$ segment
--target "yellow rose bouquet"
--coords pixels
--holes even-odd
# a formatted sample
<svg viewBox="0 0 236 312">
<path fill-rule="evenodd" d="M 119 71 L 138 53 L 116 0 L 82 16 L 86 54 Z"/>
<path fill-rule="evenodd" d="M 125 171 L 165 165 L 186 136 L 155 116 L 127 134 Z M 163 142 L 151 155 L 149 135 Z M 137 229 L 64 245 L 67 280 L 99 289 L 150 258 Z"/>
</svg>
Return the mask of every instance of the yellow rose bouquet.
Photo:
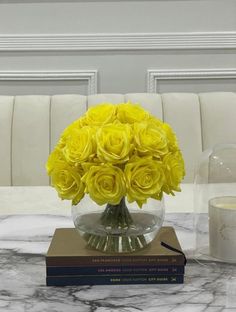
<svg viewBox="0 0 236 312">
<path fill-rule="evenodd" d="M 164 193 L 174 195 L 174 191 L 180 191 L 180 184 L 185 174 L 183 158 L 174 133 L 169 125 L 156 118 L 137 104 L 128 103 L 115 104 L 103 103 L 87 110 L 85 114 L 66 128 L 62 134 L 58 143 L 49 157 L 46 165 L 47 171 L 51 178 L 52 185 L 57 191 L 60 198 L 72 201 L 72 205 L 77 205 L 86 193 L 99 205 L 107 204 L 107 208 L 102 215 L 101 222 L 106 227 L 114 225 L 114 214 L 116 218 L 116 227 L 126 228 L 133 224 L 132 219 L 125 205 L 124 197 L 130 203 L 136 202 L 141 209 L 150 197 L 160 201 Z M 117 213 L 118 206 L 123 208 L 123 213 Z M 115 214 L 110 212 L 114 206 L 116 210 Z"/>
</svg>

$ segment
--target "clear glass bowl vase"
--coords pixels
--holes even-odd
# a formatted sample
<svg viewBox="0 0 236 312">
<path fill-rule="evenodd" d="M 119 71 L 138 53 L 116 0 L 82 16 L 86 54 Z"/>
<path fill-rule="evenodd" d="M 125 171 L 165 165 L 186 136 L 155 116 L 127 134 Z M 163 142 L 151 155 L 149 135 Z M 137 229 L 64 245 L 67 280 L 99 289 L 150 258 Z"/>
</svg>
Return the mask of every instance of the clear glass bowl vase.
<svg viewBox="0 0 236 312">
<path fill-rule="evenodd" d="M 111 205 L 109 204 L 101 206 L 98 205 L 87 196 L 85 196 L 78 205 L 72 207 L 72 215 L 75 227 L 87 243 L 88 247 L 104 252 L 111 253 L 118 253 L 133 252 L 141 249 L 148 245 L 155 237 L 163 223 L 165 212 L 164 200 L 158 201 L 150 198 L 145 205 L 140 209 L 136 203 L 129 204 L 131 203 L 126 204 L 126 200 L 124 197 L 118 205 Z"/>
</svg>

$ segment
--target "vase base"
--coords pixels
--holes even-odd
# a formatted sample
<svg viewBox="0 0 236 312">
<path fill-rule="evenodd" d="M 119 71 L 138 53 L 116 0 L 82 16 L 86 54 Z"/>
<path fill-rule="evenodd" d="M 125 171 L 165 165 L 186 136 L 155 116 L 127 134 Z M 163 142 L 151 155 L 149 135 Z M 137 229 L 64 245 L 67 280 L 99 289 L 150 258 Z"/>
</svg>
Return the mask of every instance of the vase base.
<svg viewBox="0 0 236 312">
<path fill-rule="evenodd" d="M 87 243 L 88 247 L 102 252 L 111 253 L 127 253 L 134 252 L 146 247 L 155 237 L 160 228 L 162 224 L 162 220 L 153 215 L 149 213 L 131 213 L 131 215 L 133 222 L 129 227 L 125 228 L 113 228 L 108 226 L 104 226 L 101 222 L 101 214 L 96 213 L 92 213 L 78 217 L 75 221 L 75 225 L 77 230 Z"/>
<path fill-rule="evenodd" d="M 135 236 L 137 237 L 131 236 L 124 236 L 114 235 L 100 236 L 93 234 L 84 233 L 82 236 L 87 243 L 87 246 L 90 248 L 95 249 L 102 252 L 111 253 L 128 253 L 137 251 L 144 248 L 152 241 L 155 236 L 147 238 L 146 239 L 144 235 Z M 81 231 L 80 234 L 82 234 Z"/>
</svg>

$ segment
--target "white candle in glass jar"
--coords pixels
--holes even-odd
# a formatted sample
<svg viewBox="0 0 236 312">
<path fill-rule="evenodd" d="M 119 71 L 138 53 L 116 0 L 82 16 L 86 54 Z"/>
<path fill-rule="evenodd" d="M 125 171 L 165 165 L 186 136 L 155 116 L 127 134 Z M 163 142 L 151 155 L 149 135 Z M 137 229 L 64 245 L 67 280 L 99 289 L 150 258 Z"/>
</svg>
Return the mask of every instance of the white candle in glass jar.
<svg viewBox="0 0 236 312">
<path fill-rule="evenodd" d="M 214 198 L 209 201 L 209 250 L 211 256 L 226 262 L 236 262 L 236 196 L 224 196 Z"/>
</svg>

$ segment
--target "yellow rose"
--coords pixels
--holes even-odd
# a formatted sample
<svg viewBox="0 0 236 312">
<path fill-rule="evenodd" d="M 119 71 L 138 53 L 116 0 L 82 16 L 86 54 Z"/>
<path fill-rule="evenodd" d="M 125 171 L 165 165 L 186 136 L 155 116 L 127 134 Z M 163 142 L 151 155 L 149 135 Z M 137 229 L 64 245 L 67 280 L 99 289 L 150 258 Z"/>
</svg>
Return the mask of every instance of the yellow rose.
<svg viewBox="0 0 236 312">
<path fill-rule="evenodd" d="M 168 153 L 168 149 L 166 135 L 164 131 L 163 131 L 161 127 L 158 127 L 153 124 L 149 124 L 149 122 L 144 122 L 142 123 L 135 123 L 133 127 L 134 129 L 134 136 L 135 146 L 137 150 L 141 156 L 146 155 L 150 155 L 159 158 Z"/>
<path fill-rule="evenodd" d="M 116 107 L 115 105 L 103 103 L 104 104 L 102 104 L 89 108 L 85 116 L 86 118 L 86 123 L 89 125 L 100 126 L 105 124 L 112 123 L 116 118 Z"/>
<path fill-rule="evenodd" d="M 168 146 L 169 150 L 173 152 L 174 151 L 178 150 L 178 144 L 176 136 L 174 132 L 170 126 L 169 124 L 165 123 L 163 123 L 163 126 L 162 126 L 166 134 L 167 139 L 168 143 Z"/>
<path fill-rule="evenodd" d="M 86 116 L 83 116 L 79 118 L 77 122 L 79 128 L 82 128 L 86 126 L 89 126 L 88 122 L 87 124 L 87 120 Z"/>
<path fill-rule="evenodd" d="M 105 103 L 90 108 L 85 114 L 75 121 L 64 130 L 57 145 L 49 157 L 46 166 L 47 172 L 51 177 L 52 183 L 57 190 L 59 195 L 63 199 L 71 199 L 73 204 L 78 203 L 84 195 L 85 187 L 91 198 L 99 204 L 109 203 L 114 205 L 119 204 L 120 200 L 126 196 L 129 202 L 136 201 L 140 207 L 150 198 L 161 199 L 163 192 L 170 194 L 180 190 L 179 185 L 185 173 L 183 160 L 175 134 L 169 125 L 150 114 L 138 104 L 132 104 L 128 102 L 116 105 Z"/>
<path fill-rule="evenodd" d="M 145 203 L 149 197 L 160 199 L 161 195 L 161 191 L 164 181 L 164 175 L 161 162 L 154 160 L 150 157 L 144 157 L 142 158 L 138 157 L 134 157 L 131 161 L 126 164 L 124 172 L 125 173 L 127 192 L 127 198 L 129 202 L 136 201 L 140 207 Z"/>
<path fill-rule="evenodd" d="M 67 141 L 70 140 L 71 133 L 75 130 L 77 130 L 81 128 L 80 121 L 80 119 L 78 119 L 73 122 L 67 127 L 64 129 L 61 135 L 57 144 L 58 147 L 62 149 L 65 147 Z"/>
<path fill-rule="evenodd" d="M 163 122 L 158 118 L 153 115 L 150 115 L 149 120 L 148 118 L 148 123 L 154 125 L 158 127 L 162 127 L 163 126 Z"/>
<path fill-rule="evenodd" d="M 163 190 L 165 193 L 174 195 L 173 191 L 181 191 L 180 186 L 179 186 L 185 174 L 184 162 L 183 159 L 182 155 L 180 151 L 175 151 L 177 152 L 172 152 L 167 154 L 163 159 L 163 163 L 165 175 L 165 179 L 166 179 L 165 183 L 163 187 Z"/>
<path fill-rule="evenodd" d="M 125 181 L 123 172 L 120 168 L 113 166 L 109 164 L 97 166 L 91 166 L 88 172 L 83 176 L 82 181 L 87 185 L 85 190 L 90 196 L 97 204 L 102 205 L 108 203 L 114 205 L 120 204 L 121 199 L 125 196 L 126 192 Z"/>
<path fill-rule="evenodd" d="M 56 147 L 51 153 L 48 158 L 46 165 L 46 169 L 49 176 L 54 169 L 54 168 L 61 164 L 65 164 L 66 162 L 63 154 L 60 148 Z"/>
<path fill-rule="evenodd" d="M 67 161 L 70 163 L 75 165 L 79 163 L 84 162 L 91 158 L 95 155 L 96 147 L 95 141 L 94 138 L 95 130 L 92 128 L 88 126 L 80 129 L 73 129 L 70 134 L 70 138 L 66 143 L 65 148 L 64 146 L 63 152 Z"/>
<path fill-rule="evenodd" d="M 78 204 L 81 199 L 83 198 L 84 194 L 84 185 L 82 182 L 81 177 L 81 173 L 79 170 L 75 170 L 75 168 L 73 168 L 66 163 L 62 164 L 63 163 L 58 163 L 54 168 L 52 172 L 51 173 L 51 182 L 53 187 L 57 190 L 58 194 L 61 199 L 65 199 L 72 200 L 72 204 L 74 205 Z"/>
<path fill-rule="evenodd" d="M 143 109 L 140 105 L 136 104 L 130 104 L 129 102 L 127 103 L 123 103 L 118 105 L 117 110 L 117 116 L 118 120 L 122 123 L 127 123 L 132 124 L 136 122 L 139 122 L 147 120 L 150 116 L 148 112 Z"/>
<path fill-rule="evenodd" d="M 118 124 L 109 124 L 102 127 L 98 130 L 96 134 L 97 150 L 97 156 L 102 162 L 106 162 L 114 164 L 124 163 L 129 159 L 129 155 L 133 147 L 131 140 L 132 138 L 130 125 Z"/>
</svg>

